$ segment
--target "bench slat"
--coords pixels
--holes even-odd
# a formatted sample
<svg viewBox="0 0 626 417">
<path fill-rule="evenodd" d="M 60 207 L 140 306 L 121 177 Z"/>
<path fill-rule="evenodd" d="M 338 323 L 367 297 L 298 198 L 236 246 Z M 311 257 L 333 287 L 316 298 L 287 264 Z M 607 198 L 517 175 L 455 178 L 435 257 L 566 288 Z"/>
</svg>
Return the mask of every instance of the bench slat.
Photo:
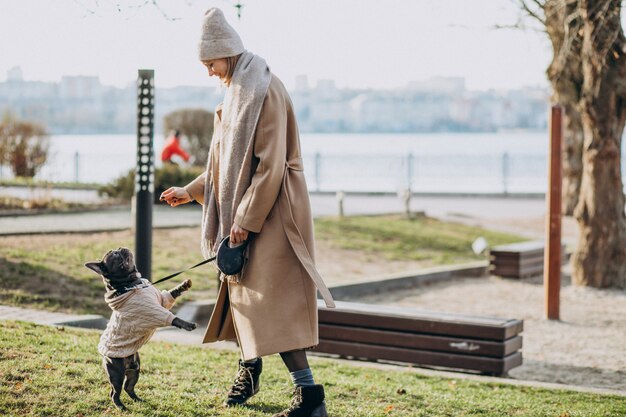
<svg viewBox="0 0 626 417">
<path fill-rule="evenodd" d="M 450 353 L 429 351 L 356 343 L 352 343 L 340 341 L 321 340 L 315 351 L 350 357 L 372 360 L 383 360 L 396 361 L 424 365 L 471 370 L 501 375 L 513 368 L 522 364 L 522 356 L 520 352 L 516 352 L 503 358 L 498 358 L 464 355 Z"/>
<path fill-rule="evenodd" d="M 496 259 L 491 262 L 491 265 L 498 267 L 509 267 L 526 268 L 530 267 L 531 268 L 538 266 L 543 266 L 544 261 L 543 257 L 539 258 L 533 259 L 513 262 L 500 260 L 501 259 Z"/>
<path fill-rule="evenodd" d="M 478 356 L 484 356 L 501 358 L 509 355 L 522 348 L 522 336 L 516 336 L 503 342 L 496 342 L 466 338 L 459 338 L 388 331 L 323 324 L 319 324 L 319 339 L 353 342 L 389 346 L 402 347 L 432 351 L 450 352 Z"/>
<path fill-rule="evenodd" d="M 326 308 L 322 300 L 318 300 L 319 323 L 353 326 L 376 329 L 402 331 L 440 335 L 465 337 L 498 341 L 503 341 L 511 338 L 523 331 L 523 322 L 519 320 L 514 320 L 423 311 L 396 307 L 344 302 L 336 302 L 336 308 L 332 309 Z"/>
</svg>

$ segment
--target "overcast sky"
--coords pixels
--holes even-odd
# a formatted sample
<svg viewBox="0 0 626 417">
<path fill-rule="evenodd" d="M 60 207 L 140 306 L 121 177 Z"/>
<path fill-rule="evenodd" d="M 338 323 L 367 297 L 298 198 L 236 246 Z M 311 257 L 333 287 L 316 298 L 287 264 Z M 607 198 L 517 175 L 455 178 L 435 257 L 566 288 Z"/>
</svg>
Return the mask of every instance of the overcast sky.
<svg viewBox="0 0 626 417">
<path fill-rule="evenodd" d="M 95 75 L 106 85 L 124 86 L 136 80 L 138 68 L 154 68 L 157 86 L 197 85 L 214 86 L 218 81 L 209 78 L 197 57 L 197 46 L 203 12 L 212 5 L 222 8 L 227 18 L 240 34 L 247 49 L 264 57 L 274 72 L 292 89 L 296 75 L 307 74 L 312 85 L 319 79 L 334 79 L 339 87 L 372 88 L 399 88 L 414 80 L 422 80 L 435 76 L 460 76 L 465 78 L 468 89 L 508 89 L 526 86 L 546 86 L 545 70 L 550 60 L 551 49 L 545 34 L 535 31 L 493 29 L 495 25 L 512 24 L 520 12 L 510 0 L 245 0 L 241 20 L 237 18 L 233 1 L 158 0 L 158 8 L 143 0 L 0 0 L 0 81 L 4 81 L 9 68 L 21 66 L 25 80 L 59 81 L 62 75 Z"/>
</svg>

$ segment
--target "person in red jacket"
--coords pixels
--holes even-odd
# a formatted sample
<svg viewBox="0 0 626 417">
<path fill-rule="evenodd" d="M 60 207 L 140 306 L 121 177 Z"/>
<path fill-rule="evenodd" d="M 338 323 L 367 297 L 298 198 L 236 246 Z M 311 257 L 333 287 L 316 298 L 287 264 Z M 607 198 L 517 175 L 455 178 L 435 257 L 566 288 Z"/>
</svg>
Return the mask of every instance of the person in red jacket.
<svg viewBox="0 0 626 417">
<path fill-rule="evenodd" d="M 190 155 L 184 151 L 180 145 L 180 133 L 178 130 L 174 130 L 166 142 L 162 151 L 161 156 L 161 162 L 166 163 L 177 164 L 171 158 L 175 155 L 182 157 L 185 162 L 188 162 L 190 158 Z"/>
</svg>

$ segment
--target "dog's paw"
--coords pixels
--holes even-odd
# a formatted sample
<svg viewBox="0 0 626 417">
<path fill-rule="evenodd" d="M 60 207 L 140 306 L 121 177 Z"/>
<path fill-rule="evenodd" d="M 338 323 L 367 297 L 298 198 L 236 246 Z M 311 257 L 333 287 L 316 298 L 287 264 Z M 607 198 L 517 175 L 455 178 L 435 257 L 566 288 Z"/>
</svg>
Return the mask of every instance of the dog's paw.
<svg viewBox="0 0 626 417">
<path fill-rule="evenodd" d="M 188 322 L 177 317 L 176 316 L 172 322 L 172 326 L 188 331 L 190 331 L 194 330 L 197 326 L 197 324 L 195 323 Z"/>
<path fill-rule="evenodd" d="M 195 323 L 186 323 L 184 327 L 183 328 L 188 331 L 192 331 L 197 328 L 197 324 Z"/>
</svg>

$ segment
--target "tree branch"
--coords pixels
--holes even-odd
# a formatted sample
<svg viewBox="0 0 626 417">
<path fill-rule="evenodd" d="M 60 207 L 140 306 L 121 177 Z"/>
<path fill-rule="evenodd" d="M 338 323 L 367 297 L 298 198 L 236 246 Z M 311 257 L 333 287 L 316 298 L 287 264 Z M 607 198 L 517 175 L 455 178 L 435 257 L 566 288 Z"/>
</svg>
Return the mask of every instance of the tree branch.
<svg viewBox="0 0 626 417">
<path fill-rule="evenodd" d="M 540 16 L 540 12 L 532 9 L 527 0 L 517 0 L 517 2 L 522 9 L 524 11 L 532 18 L 536 20 L 545 26 L 546 25 L 545 16 L 543 17 Z M 538 6 L 541 11 L 544 11 L 545 4 L 538 0 L 530 0 Z"/>
</svg>

